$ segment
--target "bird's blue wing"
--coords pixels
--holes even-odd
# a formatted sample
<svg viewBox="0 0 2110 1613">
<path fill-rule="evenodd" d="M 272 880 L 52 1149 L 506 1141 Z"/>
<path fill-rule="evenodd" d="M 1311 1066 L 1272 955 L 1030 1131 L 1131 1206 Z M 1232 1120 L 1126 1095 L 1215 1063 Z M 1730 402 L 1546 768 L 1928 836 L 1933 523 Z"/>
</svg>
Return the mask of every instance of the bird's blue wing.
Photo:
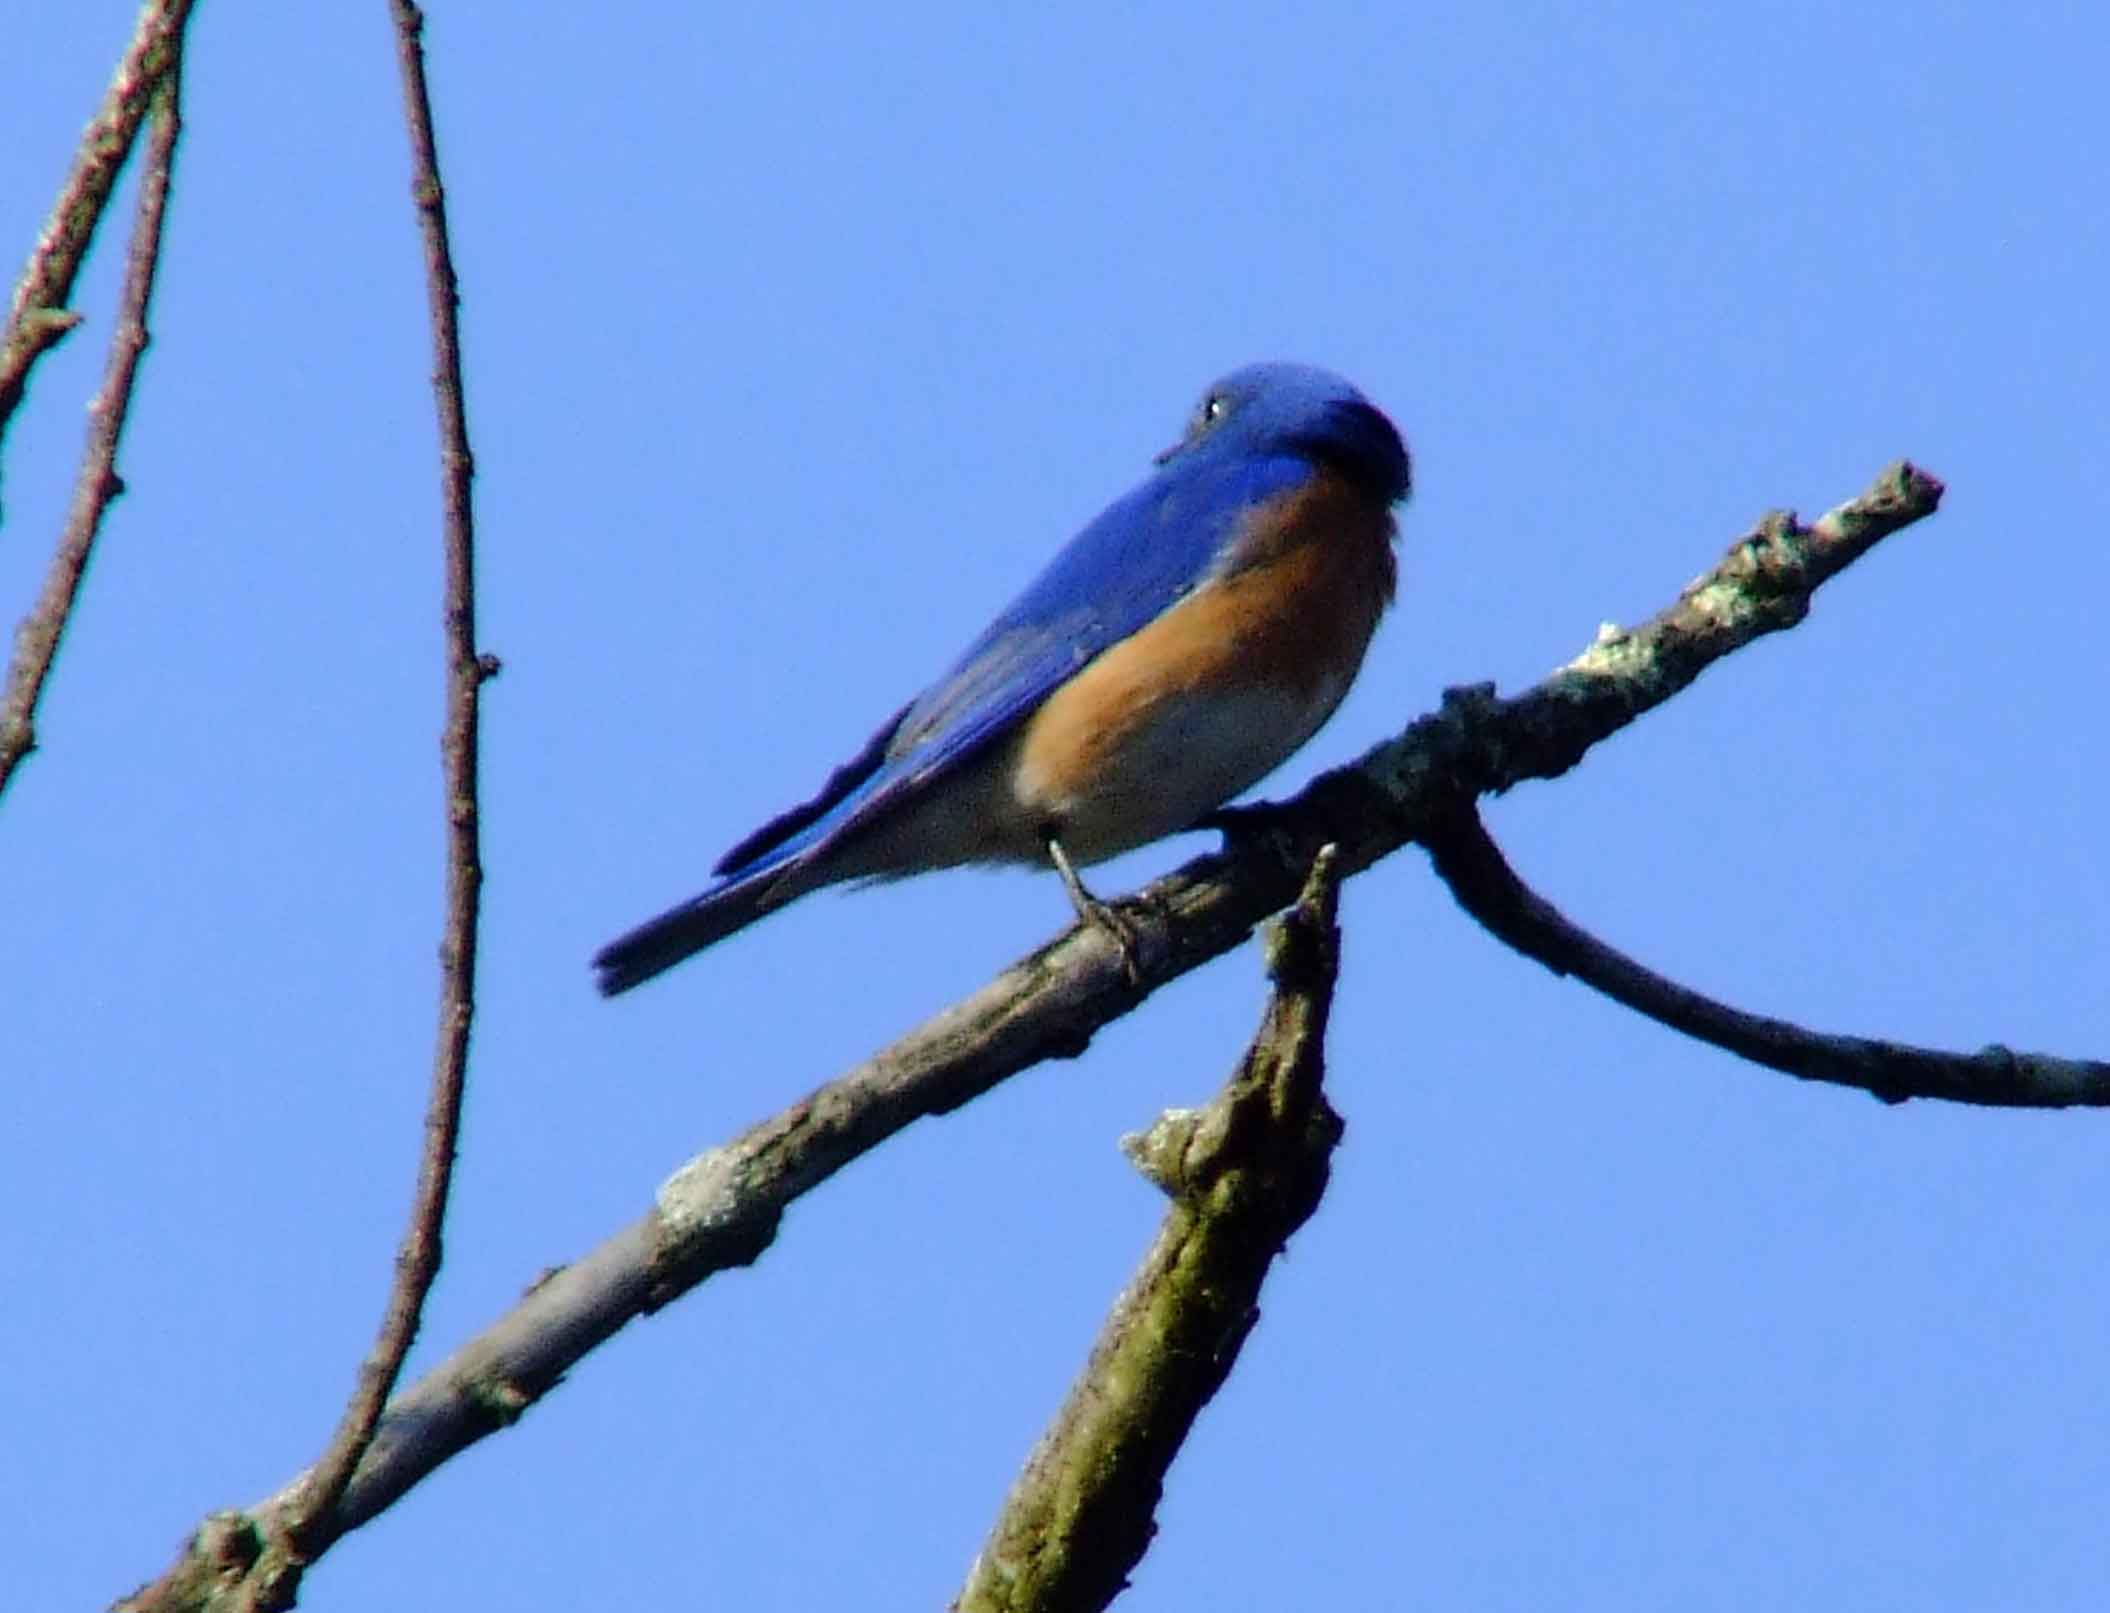
<svg viewBox="0 0 2110 1613">
<path fill-rule="evenodd" d="M 1241 519 L 1254 505 L 1299 486 L 1313 474 L 1311 462 L 1293 455 L 1169 466 L 1101 514 L 1060 552 L 1036 581 L 975 641 L 950 671 L 907 708 L 887 747 L 888 764 L 915 780 L 942 771 L 1006 731 L 1097 655 L 1138 631 L 1212 575 L 1237 535 Z"/>
<path fill-rule="evenodd" d="M 896 806 L 1006 733 L 1087 662 L 1142 628 L 1210 576 L 1237 535 L 1240 519 L 1254 505 L 1298 487 L 1314 473 L 1312 463 L 1299 455 L 1188 458 L 1167 465 L 1085 527 L 937 682 L 889 720 L 814 799 L 766 824 L 726 854 L 715 871 L 728 878 L 814 850 L 850 826 Z"/>
</svg>

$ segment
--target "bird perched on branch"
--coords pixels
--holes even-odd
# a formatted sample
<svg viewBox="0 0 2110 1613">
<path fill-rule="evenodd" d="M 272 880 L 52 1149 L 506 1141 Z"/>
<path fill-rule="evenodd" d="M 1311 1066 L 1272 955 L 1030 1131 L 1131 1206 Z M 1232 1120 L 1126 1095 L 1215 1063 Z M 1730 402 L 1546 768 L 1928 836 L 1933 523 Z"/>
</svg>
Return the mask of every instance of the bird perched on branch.
<svg viewBox="0 0 2110 1613">
<path fill-rule="evenodd" d="M 763 825 L 719 860 L 711 887 L 613 941 L 594 957 L 601 992 L 619 994 L 820 886 L 975 863 L 1052 865 L 1082 917 L 1120 932 L 1119 922 L 1085 890 L 1075 870 L 1192 826 L 1259 781 L 1311 737 L 1344 697 L 1395 585 L 1392 508 L 1410 491 L 1409 454 L 1392 422 L 1347 381 L 1309 365 L 1267 362 L 1235 371 L 1207 389 L 1178 443 L 1157 457 L 1155 471 L 1085 527 L 940 679 L 890 717 L 812 800 Z"/>
</svg>

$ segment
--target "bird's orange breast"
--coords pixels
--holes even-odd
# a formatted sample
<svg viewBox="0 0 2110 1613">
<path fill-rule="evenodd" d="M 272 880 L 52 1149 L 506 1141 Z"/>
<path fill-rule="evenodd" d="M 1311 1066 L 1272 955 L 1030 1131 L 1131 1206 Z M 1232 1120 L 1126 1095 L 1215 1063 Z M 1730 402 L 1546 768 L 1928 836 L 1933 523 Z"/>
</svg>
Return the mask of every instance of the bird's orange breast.
<svg viewBox="0 0 2110 1613">
<path fill-rule="evenodd" d="M 1014 752 L 1013 789 L 1021 805 L 1048 823 L 1078 862 L 1096 861 L 1183 828 L 1256 783 L 1312 735 L 1345 695 L 1395 587 L 1391 515 L 1333 473 L 1323 473 L 1247 515 L 1218 572 L 1150 624 L 1098 656 L 1045 701 L 1021 729 Z"/>
</svg>

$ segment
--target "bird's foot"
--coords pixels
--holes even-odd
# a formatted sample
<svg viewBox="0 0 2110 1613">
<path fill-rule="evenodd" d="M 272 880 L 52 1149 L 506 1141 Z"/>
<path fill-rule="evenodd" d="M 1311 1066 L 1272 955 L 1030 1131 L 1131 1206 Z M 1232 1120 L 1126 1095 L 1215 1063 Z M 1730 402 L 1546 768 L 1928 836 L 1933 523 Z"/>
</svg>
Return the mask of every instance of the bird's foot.
<svg viewBox="0 0 2110 1613">
<path fill-rule="evenodd" d="M 1062 880 L 1080 921 L 1097 929 L 1114 945 L 1122 961 L 1124 975 L 1132 986 L 1142 984 L 1141 953 L 1142 934 L 1129 919 L 1114 907 L 1096 896 L 1085 886 L 1058 840 L 1050 838 L 1047 843 L 1049 856 Z"/>
</svg>

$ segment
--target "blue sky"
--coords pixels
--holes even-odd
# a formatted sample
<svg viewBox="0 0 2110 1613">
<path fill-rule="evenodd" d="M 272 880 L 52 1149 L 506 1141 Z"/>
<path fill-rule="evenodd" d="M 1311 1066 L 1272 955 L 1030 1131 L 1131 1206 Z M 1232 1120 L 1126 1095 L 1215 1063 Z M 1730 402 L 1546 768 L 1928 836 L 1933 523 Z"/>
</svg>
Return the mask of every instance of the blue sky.
<svg viewBox="0 0 2110 1613">
<path fill-rule="evenodd" d="M 448 1256 L 413 1371 L 645 1207 L 667 1172 L 948 1004 L 1067 920 L 1053 879 L 966 873 L 803 903 L 628 1000 L 596 1000 L 584 960 L 609 935 L 697 888 L 719 851 L 813 787 L 1169 440 L 1204 381 L 1254 357 L 1306 357 L 1349 373 L 1401 423 L 1417 455 L 1399 601 L 1348 704 L 1270 791 L 1359 753 L 1464 681 L 1522 685 L 1668 599 L 1768 506 L 1820 510 L 1908 455 L 1950 482 L 1946 507 L 1827 589 L 1806 625 L 1736 657 L 1562 779 L 1493 804 L 1489 822 L 1528 880 L 1601 935 L 1702 989 L 1828 1030 L 2103 1056 L 2110 1043 L 2100 610 L 2110 587 L 2103 17 L 2078 6 L 1238 7 L 909 8 L 823 17 L 644 4 L 598 13 L 433 5 L 427 39 L 463 283 L 481 525 L 483 641 L 506 665 L 487 693 L 485 986 Z M 376 1321 L 411 1179 L 430 1047 L 440 878 L 438 548 L 425 326 L 385 5 L 200 8 L 164 282 L 115 511 L 0 831 L 0 1274 L 0 1481 L 23 1606 L 96 1606 L 158 1570 L 202 1512 L 270 1492 L 320 1447 Z M 1128 1607 L 1770 1608 L 2092 1607 L 2106 1571 L 2110 1215 L 2100 1118 L 1882 1106 L 1737 1065 L 1551 977 L 1476 931 L 1411 852 L 1350 886 L 1330 1091 L 1350 1124 L 1330 1197 L 1279 1269 L 1243 1363 L 1178 1464 Z M 1115 1138 L 1216 1089 L 1260 1012 L 1257 951 L 1170 988 L 1090 1049 L 900 1138 L 795 1207 L 770 1255 L 618 1337 L 512 1432 L 469 1453 L 326 1559 L 306 1608 L 620 1605 L 695 1595 L 750 1609 L 943 1606 L 1160 1212 Z M 133 19 L 129 2 L 80 0 L 13 19 L 0 156 L 0 244 L 24 252 Z M 41 371 L 7 442 L 0 606 L 24 610 L 59 520 L 119 268 L 107 243 L 78 299 L 90 321 Z M 1120 890 L 1205 846 L 1147 850 L 1098 877 Z"/>
</svg>

